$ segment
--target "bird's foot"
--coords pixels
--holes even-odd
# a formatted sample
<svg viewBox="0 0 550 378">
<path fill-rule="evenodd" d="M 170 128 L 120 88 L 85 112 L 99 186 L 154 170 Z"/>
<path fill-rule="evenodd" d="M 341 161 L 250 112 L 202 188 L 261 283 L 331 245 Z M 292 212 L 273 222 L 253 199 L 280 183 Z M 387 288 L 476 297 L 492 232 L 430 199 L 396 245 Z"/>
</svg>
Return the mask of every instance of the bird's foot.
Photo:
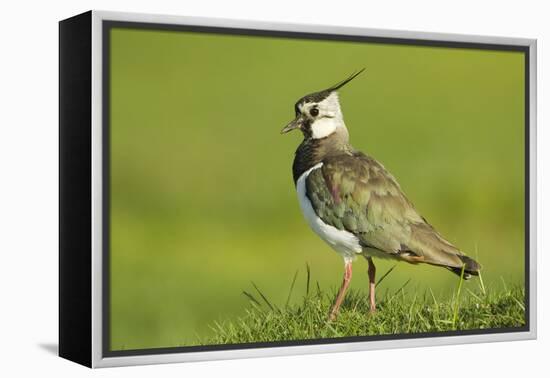
<svg viewBox="0 0 550 378">
<path fill-rule="evenodd" d="M 376 314 L 377 310 L 376 309 L 376 305 L 372 303 L 371 302 L 369 309 L 369 315 L 373 315 Z"/>
<path fill-rule="evenodd" d="M 336 321 L 336 320 L 338 316 L 338 311 L 331 310 L 331 311 L 328 316 L 328 321 L 331 322 Z"/>
</svg>

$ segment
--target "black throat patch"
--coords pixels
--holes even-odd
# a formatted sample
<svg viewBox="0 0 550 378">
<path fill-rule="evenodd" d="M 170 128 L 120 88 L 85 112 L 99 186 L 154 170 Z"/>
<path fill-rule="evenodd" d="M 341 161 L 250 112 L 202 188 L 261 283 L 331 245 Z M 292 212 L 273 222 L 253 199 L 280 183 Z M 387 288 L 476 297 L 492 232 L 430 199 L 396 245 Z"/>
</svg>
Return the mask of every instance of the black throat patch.
<svg viewBox="0 0 550 378">
<path fill-rule="evenodd" d="M 328 156 L 345 153 L 353 153 L 353 147 L 348 143 L 347 132 L 344 134 L 336 132 L 324 138 L 317 139 L 305 137 L 303 141 L 299 146 L 296 151 L 292 169 L 294 182 L 295 184 L 301 175 L 309 169 L 321 162 Z"/>
<path fill-rule="evenodd" d="M 305 138 L 303 142 L 299 146 L 296 151 L 295 156 L 293 163 L 292 169 L 293 173 L 293 179 L 295 184 L 301 175 L 309 169 L 317 164 L 322 161 L 322 158 L 319 149 L 321 145 L 322 140 L 320 139 Z"/>
</svg>

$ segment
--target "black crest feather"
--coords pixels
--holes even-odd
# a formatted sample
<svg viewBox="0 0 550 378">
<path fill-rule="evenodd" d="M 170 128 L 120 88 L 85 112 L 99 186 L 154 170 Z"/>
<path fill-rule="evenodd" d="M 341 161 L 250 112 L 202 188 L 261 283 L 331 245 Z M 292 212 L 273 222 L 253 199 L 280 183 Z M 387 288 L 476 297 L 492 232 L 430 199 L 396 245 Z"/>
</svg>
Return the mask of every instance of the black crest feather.
<svg viewBox="0 0 550 378">
<path fill-rule="evenodd" d="M 357 72 L 352 73 L 349 77 L 342 81 L 334 85 L 327 89 L 325 90 L 329 92 L 329 93 L 337 90 L 341 88 L 345 85 L 351 81 L 363 72 L 365 71 L 365 68 L 363 68 Z"/>
<path fill-rule="evenodd" d="M 329 96 L 333 92 L 341 88 L 347 84 L 363 72 L 365 71 L 365 68 L 353 73 L 347 78 L 322 91 L 312 93 L 307 95 L 303 97 L 295 103 L 295 107 L 296 115 L 298 112 L 298 105 L 303 103 L 314 102 L 319 102 L 323 100 Z"/>
</svg>

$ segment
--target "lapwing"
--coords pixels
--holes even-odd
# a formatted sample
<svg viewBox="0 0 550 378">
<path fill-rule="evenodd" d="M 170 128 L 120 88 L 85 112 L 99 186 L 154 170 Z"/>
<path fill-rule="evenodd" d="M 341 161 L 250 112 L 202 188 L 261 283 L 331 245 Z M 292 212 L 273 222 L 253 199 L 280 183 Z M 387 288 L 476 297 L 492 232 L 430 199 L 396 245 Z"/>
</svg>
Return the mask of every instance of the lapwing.
<svg viewBox="0 0 550 378">
<path fill-rule="evenodd" d="M 360 74 L 364 69 L 325 90 L 306 95 L 295 103 L 295 119 L 283 128 L 281 134 L 298 128 L 303 133 L 303 140 L 296 150 L 292 168 L 293 177 L 301 210 L 307 222 L 313 231 L 343 257 L 344 263 L 343 281 L 329 314 L 329 319 L 334 320 L 337 316 L 352 277 L 352 262 L 360 255 L 366 258 L 368 265 L 370 313 L 376 311 L 375 292 L 375 266 L 372 258 L 389 258 L 414 264 L 425 263 L 443 267 L 466 279 L 479 274 L 480 265 L 448 241 L 420 215 L 410 200 L 406 197 L 396 179 L 374 158 L 351 147 L 337 91 Z"/>
</svg>

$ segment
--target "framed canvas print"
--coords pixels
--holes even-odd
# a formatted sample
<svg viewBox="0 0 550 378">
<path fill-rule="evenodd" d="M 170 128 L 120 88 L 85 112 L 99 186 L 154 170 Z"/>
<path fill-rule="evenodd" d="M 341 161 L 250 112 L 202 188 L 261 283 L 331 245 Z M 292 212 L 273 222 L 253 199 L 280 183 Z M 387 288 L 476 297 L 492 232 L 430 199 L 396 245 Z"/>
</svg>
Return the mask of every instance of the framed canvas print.
<svg viewBox="0 0 550 378">
<path fill-rule="evenodd" d="M 535 154 L 536 41 L 528 39 L 427 33 L 91 11 L 60 22 L 60 271 L 60 356 L 88 366 L 97 367 L 386 348 L 528 339 L 536 337 Z"/>
</svg>

